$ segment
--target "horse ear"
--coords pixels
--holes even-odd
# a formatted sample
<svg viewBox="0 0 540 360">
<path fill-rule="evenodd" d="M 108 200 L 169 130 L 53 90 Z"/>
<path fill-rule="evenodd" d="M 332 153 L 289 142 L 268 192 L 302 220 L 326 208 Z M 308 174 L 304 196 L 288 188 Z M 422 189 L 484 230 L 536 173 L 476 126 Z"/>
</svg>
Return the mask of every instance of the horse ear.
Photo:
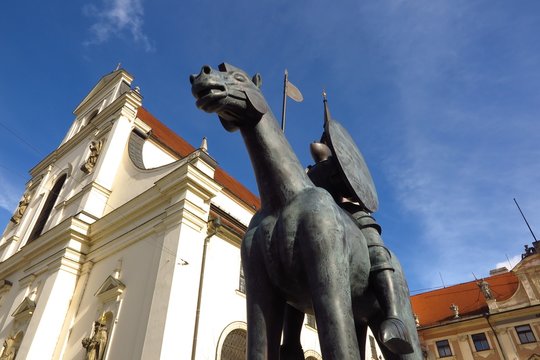
<svg viewBox="0 0 540 360">
<path fill-rule="evenodd" d="M 258 88 L 261 88 L 262 84 L 262 78 L 260 74 L 258 73 L 257 73 L 253 76 L 252 81 Z"/>
</svg>

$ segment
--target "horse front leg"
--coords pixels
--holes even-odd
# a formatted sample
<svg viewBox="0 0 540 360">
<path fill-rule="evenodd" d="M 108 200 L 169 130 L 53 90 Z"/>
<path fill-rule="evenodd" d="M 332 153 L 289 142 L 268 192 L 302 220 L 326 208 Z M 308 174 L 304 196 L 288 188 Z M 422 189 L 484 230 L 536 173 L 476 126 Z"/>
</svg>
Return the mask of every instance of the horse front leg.
<svg viewBox="0 0 540 360">
<path fill-rule="evenodd" d="M 262 256 L 256 249 L 257 247 L 252 248 L 248 242 L 242 249 L 242 258 L 246 283 L 247 325 L 247 351 L 246 355 L 248 360 L 278 360 L 284 312 L 285 302 L 277 290 L 271 283 L 266 271 Z M 251 238 L 246 240 L 250 242 Z"/>
<path fill-rule="evenodd" d="M 320 344 L 323 358 L 327 360 L 361 359 L 357 338 L 352 308 L 348 247 L 344 239 L 344 229 L 335 222 L 329 222 L 327 218 L 320 218 L 314 217 L 307 220 L 305 236 L 301 244 L 301 253 L 303 261 L 306 266 L 306 272 L 318 328 Z"/>
</svg>

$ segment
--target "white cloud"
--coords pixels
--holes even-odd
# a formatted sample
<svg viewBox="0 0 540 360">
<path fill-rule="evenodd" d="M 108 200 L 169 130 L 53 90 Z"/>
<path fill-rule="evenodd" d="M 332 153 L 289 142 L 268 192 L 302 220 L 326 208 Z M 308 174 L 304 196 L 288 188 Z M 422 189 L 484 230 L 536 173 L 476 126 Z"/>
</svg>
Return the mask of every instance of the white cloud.
<svg viewBox="0 0 540 360">
<path fill-rule="evenodd" d="M 494 268 L 495 269 L 506 267 L 509 271 L 521 261 L 521 255 L 517 254 L 519 255 L 512 256 L 512 257 L 505 260 L 497 263 Z"/>
<path fill-rule="evenodd" d="M 154 51 L 155 49 L 151 41 L 143 30 L 143 22 L 144 11 L 141 0 L 115 0 L 111 1 L 103 1 L 101 9 L 93 5 L 88 5 L 83 8 L 84 14 L 89 17 L 95 19 L 95 22 L 91 25 L 90 30 L 92 37 L 85 44 L 90 45 L 97 44 L 101 44 L 107 41 L 112 37 L 120 37 L 127 33 L 131 36 L 132 40 L 142 45 L 145 51 Z"/>
</svg>

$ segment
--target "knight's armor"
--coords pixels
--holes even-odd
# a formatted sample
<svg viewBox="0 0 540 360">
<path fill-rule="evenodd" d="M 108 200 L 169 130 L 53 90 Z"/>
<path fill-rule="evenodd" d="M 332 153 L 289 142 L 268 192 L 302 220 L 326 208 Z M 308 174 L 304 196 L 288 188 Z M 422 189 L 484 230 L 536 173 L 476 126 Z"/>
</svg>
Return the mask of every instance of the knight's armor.
<svg viewBox="0 0 540 360">
<path fill-rule="evenodd" d="M 331 140 L 325 130 L 320 142 L 311 144 L 310 148 L 313 159 L 316 163 L 308 168 L 308 175 L 315 185 L 326 189 L 334 198 L 339 205 L 351 215 L 366 239 L 371 264 L 370 275 L 370 281 L 373 285 L 378 300 L 386 315 L 386 319 L 382 322 L 379 338 L 387 347 L 395 353 L 412 353 L 412 348 L 407 331 L 403 323 L 399 318 L 399 313 L 397 307 L 398 301 L 396 297 L 395 284 L 392 275 L 395 270 L 391 262 L 391 253 L 385 246 L 381 236 L 382 229 L 372 216 L 370 211 L 359 196 L 360 191 L 356 191 L 355 187 L 350 185 L 347 178 L 347 173 L 344 173 L 340 163 L 333 151 L 325 144 Z M 365 179 L 372 181 L 366 166 L 363 170 Z M 374 187 L 368 188 L 369 191 L 374 191 Z M 373 196 L 376 205 L 376 192 Z M 365 166 L 363 162 L 360 167 Z"/>
</svg>

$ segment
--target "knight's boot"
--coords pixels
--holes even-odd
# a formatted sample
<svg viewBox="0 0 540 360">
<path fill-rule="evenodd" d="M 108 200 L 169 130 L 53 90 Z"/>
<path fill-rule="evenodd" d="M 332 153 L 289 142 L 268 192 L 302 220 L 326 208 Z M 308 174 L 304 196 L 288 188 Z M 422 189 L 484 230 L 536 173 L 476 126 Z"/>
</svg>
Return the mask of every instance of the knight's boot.
<svg viewBox="0 0 540 360">
<path fill-rule="evenodd" d="M 388 318 L 383 321 L 380 327 L 379 334 L 379 338 L 382 343 L 391 351 L 396 354 L 408 354 L 414 352 L 411 342 L 409 333 L 405 325 L 400 319 L 396 318 Z"/>
<path fill-rule="evenodd" d="M 395 285 L 392 276 L 393 270 L 383 270 L 375 275 L 376 281 L 375 287 L 377 297 L 381 306 L 385 310 L 386 318 L 380 325 L 378 336 L 380 341 L 392 352 L 396 354 L 408 354 L 413 352 L 412 341 L 408 330 L 405 324 L 399 317 L 398 305 L 399 303 L 396 298 Z"/>
</svg>

